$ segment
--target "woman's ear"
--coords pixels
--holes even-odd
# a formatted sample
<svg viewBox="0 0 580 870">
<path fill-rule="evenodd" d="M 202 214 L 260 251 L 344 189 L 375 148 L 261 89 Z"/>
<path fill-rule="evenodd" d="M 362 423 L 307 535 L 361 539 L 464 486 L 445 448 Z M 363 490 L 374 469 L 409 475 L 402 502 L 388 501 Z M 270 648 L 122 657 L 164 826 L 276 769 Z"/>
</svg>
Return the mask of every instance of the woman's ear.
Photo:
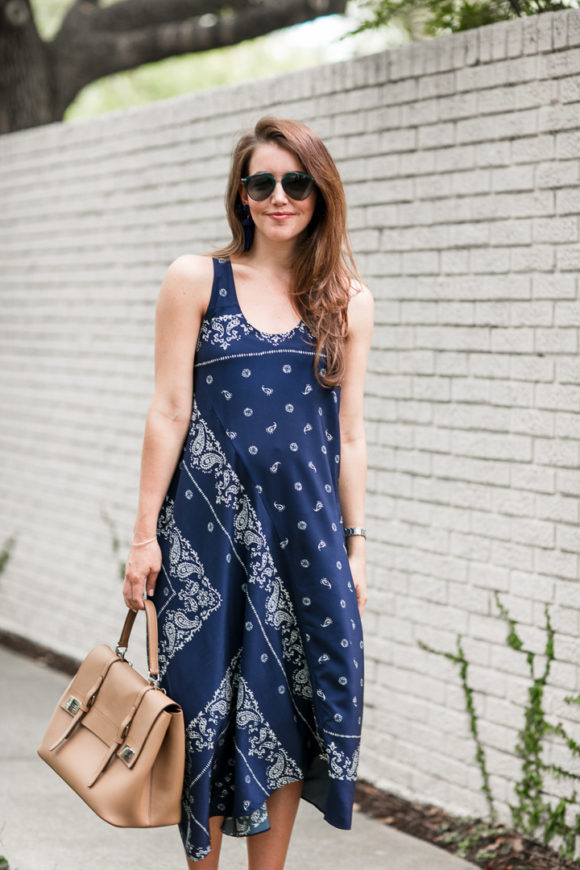
<svg viewBox="0 0 580 870">
<path fill-rule="evenodd" d="M 243 205 L 248 205 L 248 198 L 246 190 L 242 181 L 240 184 L 238 190 L 238 194 Z"/>
</svg>

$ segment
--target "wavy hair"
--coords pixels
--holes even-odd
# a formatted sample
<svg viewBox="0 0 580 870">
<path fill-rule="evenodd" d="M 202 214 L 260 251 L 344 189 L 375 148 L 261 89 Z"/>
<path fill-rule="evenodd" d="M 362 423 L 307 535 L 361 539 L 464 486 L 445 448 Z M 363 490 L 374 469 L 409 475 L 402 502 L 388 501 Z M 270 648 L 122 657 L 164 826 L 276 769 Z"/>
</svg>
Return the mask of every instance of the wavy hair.
<svg viewBox="0 0 580 870">
<path fill-rule="evenodd" d="M 316 338 L 314 370 L 317 381 L 328 388 L 341 383 L 344 373 L 344 343 L 347 333 L 347 309 L 354 281 L 360 284 L 360 277 L 354 261 L 346 225 L 346 203 L 343 186 L 337 168 L 324 143 L 309 127 L 297 121 L 265 117 L 258 121 L 254 130 L 243 135 L 234 148 L 226 198 L 226 212 L 233 239 L 226 247 L 214 252 L 214 256 L 229 258 L 244 253 L 243 206 L 240 196 L 240 179 L 248 174 L 250 161 L 255 148 L 261 144 L 275 144 L 293 154 L 317 183 L 317 200 L 312 219 L 304 231 L 293 262 L 291 291 L 299 314 Z M 322 353 L 326 356 L 323 372 L 318 371 Z"/>
</svg>

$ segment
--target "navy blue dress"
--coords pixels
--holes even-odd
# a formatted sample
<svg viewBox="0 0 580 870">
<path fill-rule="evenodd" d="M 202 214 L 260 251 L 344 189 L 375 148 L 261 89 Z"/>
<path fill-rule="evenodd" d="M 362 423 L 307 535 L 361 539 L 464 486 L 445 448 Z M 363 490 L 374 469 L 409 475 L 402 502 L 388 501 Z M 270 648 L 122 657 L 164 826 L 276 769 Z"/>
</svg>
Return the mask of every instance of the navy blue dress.
<svg viewBox="0 0 580 870">
<path fill-rule="evenodd" d="M 312 334 L 303 322 L 282 335 L 263 332 L 250 325 L 239 308 L 230 261 L 214 259 L 214 281 L 209 306 L 201 326 L 194 363 L 194 398 L 190 429 L 158 517 L 157 536 L 162 552 L 162 566 L 154 597 L 159 615 L 159 648 L 162 685 L 183 707 L 186 725 L 186 769 L 180 830 L 188 858 L 195 861 L 210 853 L 209 816 L 224 815 L 223 832 L 241 837 L 269 829 L 266 799 L 277 787 L 304 779 L 302 796 L 322 810 L 325 820 L 339 828 L 350 828 L 363 707 L 363 632 L 346 552 L 337 488 L 340 460 L 339 410 L 340 388 L 323 388 L 314 377 Z"/>
</svg>

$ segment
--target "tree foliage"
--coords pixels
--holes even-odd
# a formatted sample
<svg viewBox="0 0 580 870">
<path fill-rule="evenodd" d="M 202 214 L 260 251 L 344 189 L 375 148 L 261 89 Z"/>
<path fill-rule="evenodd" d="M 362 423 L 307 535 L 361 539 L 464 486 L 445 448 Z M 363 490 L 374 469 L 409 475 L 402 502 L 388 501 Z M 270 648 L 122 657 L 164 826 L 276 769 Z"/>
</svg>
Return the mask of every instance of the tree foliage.
<svg viewBox="0 0 580 870">
<path fill-rule="evenodd" d="M 396 21 L 404 26 L 412 38 L 439 35 L 446 32 L 455 32 L 474 28 L 505 20 L 549 12 L 578 7 L 578 0 L 360 0 L 359 6 L 364 15 L 363 21 L 354 33 L 382 28 Z"/>
</svg>

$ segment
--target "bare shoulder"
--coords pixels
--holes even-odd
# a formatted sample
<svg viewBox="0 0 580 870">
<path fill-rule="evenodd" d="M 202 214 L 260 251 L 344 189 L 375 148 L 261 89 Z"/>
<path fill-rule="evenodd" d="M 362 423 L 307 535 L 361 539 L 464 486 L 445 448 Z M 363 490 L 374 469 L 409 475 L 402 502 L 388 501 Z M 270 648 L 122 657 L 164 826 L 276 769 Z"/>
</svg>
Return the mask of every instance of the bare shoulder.
<svg viewBox="0 0 580 870">
<path fill-rule="evenodd" d="M 350 298 L 348 308 L 348 312 L 349 334 L 353 332 L 355 333 L 366 332 L 372 330 L 374 314 L 374 301 L 373 296 L 369 288 L 363 283 L 353 281 L 350 292 Z"/>
<path fill-rule="evenodd" d="M 180 308 L 184 305 L 192 313 L 204 313 L 208 306 L 211 294 L 213 279 L 213 262 L 211 257 L 203 255 L 187 254 L 178 257 L 172 261 L 168 267 L 160 291 L 158 305 Z"/>
<path fill-rule="evenodd" d="M 196 282 L 200 280 L 206 280 L 209 276 L 213 276 L 213 259 L 207 255 L 186 254 L 179 256 L 170 263 L 167 271 L 176 277 L 181 277 Z"/>
</svg>

